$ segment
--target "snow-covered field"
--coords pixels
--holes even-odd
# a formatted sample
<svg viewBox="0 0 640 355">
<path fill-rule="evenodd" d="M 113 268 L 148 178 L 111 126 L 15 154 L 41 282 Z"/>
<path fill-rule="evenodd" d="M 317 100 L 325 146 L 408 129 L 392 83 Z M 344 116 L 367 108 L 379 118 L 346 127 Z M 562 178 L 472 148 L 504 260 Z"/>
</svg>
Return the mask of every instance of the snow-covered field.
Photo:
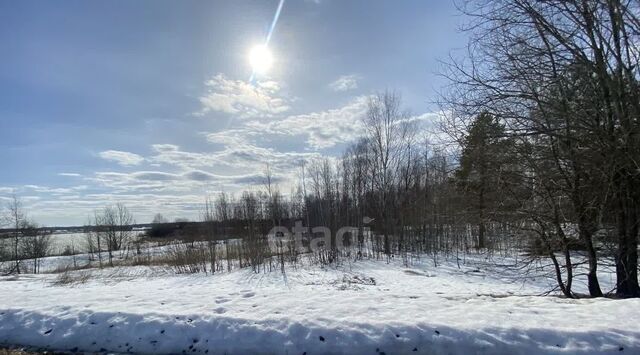
<svg viewBox="0 0 640 355">
<path fill-rule="evenodd" d="M 86 233 L 61 233 L 51 235 L 51 243 L 52 253 L 59 254 L 66 250 L 64 248 L 72 248 L 76 251 L 86 251 Z"/>
<path fill-rule="evenodd" d="M 640 354 L 640 300 L 583 299 L 575 300 L 539 295 L 550 288 L 547 278 L 529 278 L 525 282 L 515 270 L 497 272 L 492 264 L 479 261 L 458 267 L 453 261 L 437 267 L 427 260 L 409 268 L 380 261 L 361 261 L 336 268 L 304 267 L 287 269 L 286 276 L 278 272 L 255 274 L 249 268 L 216 275 L 176 275 L 164 268 L 138 267 L 76 271 L 76 277 L 91 276 L 86 282 L 63 286 L 56 285 L 59 275 L 24 275 L 0 279 L 0 343 L 73 351 L 135 353 L 252 354 L 446 354 L 619 353 Z"/>
</svg>

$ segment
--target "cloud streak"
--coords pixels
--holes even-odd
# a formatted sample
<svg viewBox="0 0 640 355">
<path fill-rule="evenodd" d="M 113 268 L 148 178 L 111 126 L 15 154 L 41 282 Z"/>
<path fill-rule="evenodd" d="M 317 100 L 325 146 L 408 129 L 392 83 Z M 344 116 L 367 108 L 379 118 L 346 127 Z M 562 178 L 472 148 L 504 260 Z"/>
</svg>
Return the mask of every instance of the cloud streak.
<svg viewBox="0 0 640 355">
<path fill-rule="evenodd" d="M 98 155 L 103 159 L 115 162 L 123 166 L 133 166 L 138 165 L 144 161 L 143 157 L 137 154 L 123 151 L 113 150 L 109 150 L 98 153 Z"/>
</svg>

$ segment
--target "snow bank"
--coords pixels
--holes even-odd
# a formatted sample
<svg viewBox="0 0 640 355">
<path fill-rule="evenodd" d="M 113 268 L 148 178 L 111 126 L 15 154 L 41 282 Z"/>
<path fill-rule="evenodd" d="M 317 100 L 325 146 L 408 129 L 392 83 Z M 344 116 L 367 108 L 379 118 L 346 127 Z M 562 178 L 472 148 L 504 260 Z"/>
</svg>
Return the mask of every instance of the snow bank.
<svg viewBox="0 0 640 355">
<path fill-rule="evenodd" d="M 493 276 L 476 267 L 458 269 L 452 266 L 430 267 L 424 265 L 409 269 L 396 265 L 372 262 L 363 262 L 339 269 L 323 270 L 308 268 L 289 271 L 285 277 L 278 273 L 255 274 L 247 270 L 212 276 L 197 275 L 185 276 L 165 275 L 155 276 L 139 267 L 121 270 L 138 276 L 127 279 L 100 278 L 108 271 L 97 272 L 93 281 L 72 287 L 52 286 L 54 275 L 32 276 L 0 281 L 0 342 L 60 350 L 150 353 L 306 354 L 416 354 L 466 354 L 481 353 L 504 354 L 557 353 L 640 353 L 640 329 L 636 326 L 640 315 L 640 300 L 583 299 L 577 300 L 534 296 L 547 286 L 538 281 L 524 284 L 512 282 L 513 275 Z"/>
</svg>

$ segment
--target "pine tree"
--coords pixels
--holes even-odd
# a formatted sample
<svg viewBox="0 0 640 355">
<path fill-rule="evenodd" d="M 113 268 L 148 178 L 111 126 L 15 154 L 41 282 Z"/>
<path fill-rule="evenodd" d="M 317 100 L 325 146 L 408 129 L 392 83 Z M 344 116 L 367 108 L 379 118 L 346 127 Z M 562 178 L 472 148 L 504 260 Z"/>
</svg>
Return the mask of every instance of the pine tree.
<svg viewBox="0 0 640 355">
<path fill-rule="evenodd" d="M 470 210 L 472 219 L 478 226 L 478 236 L 476 248 L 480 249 L 486 247 L 486 224 L 489 219 L 490 210 L 496 207 L 496 196 L 500 188 L 500 173 L 507 142 L 505 138 L 505 129 L 494 116 L 487 112 L 483 112 L 477 116 L 470 126 L 468 133 L 463 143 L 463 148 L 459 168 L 456 172 L 455 178 L 457 185 L 470 200 Z"/>
</svg>

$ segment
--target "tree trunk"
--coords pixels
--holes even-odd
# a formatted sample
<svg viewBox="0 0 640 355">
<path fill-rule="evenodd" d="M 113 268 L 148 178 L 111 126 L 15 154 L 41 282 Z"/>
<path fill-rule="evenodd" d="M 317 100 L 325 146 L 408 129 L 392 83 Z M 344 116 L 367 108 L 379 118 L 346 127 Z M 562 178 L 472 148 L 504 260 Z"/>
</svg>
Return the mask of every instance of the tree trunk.
<svg viewBox="0 0 640 355">
<path fill-rule="evenodd" d="M 591 297 L 602 297 L 603 295 L 599 283 L 597 275 L 597 257 L 595 249 L 593 245 L 592 238 L 591 234 L 585 230 L 581 225 L 580 228 L 580 235 L 581 239 L 585 245 L 588 262 L 589 269 L 587 274 L 588 286 L 589 293 Z"/>
<path fill-rule="evenodd" d="M 622 200 L 620 203 L 620 210 L 618 216 L 618 248 L 616 258 L 617 296 L 626 298 L 631 297 L 640 297 L 640 289 L 637 272 L 638 266 L 638 212 L 635 204 L 631 201 L 626 201 Z"/>
<path fill-rule="evenodd" d="M 478 242 L 477 248 L 480 249 L 486 248 L 485 247 L 485 232 L 486 228 L 485 224 L 483 220 L 481 220 L 479 225 Z"/>
</svg>

